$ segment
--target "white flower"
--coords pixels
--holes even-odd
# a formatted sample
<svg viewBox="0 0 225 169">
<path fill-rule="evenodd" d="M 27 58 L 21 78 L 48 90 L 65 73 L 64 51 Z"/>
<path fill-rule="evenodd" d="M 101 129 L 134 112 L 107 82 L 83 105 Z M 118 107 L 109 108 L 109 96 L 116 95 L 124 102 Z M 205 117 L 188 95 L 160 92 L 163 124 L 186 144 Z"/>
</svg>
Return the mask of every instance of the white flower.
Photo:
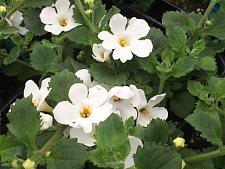
<svg viewBox="0 0 225 169">
<path fill-rule="evenodd" d="M 85 133 L 82 128 L 71 128 L 70 131 L 70 138 L 77 138 L 77 142 L 85 145 L 89 147 L 90 147 L 94 146 L 96 141 L 94 137 L 95 131 L 94 129 L 93 132 L 89 133 Z"/>
<path fill-rule="evenodd" d="M 90 87 L 92 83 L 91 78 L 91 76 L 88 70 L 86 69 L 82 69 L 78 70 L 75 74 L 83 83 L 85 85 L 88 87 Z"/>
<path fill-rule="evenodd" d="M 168 112 L 166 108 L 162 107 L 153 107 L 156 106 L 158 104 L 165 98 L 166 94 L 157 95 L 153 97 L 147 102 L 144 91 L 142 89 L 138 89 L 133 85 L 131 85 L 130 88 L 134 91 L 135 95 L 132 99 L 132 103 L 135 104 L 136 109 L 137 107 L 138 113 L 137 124 L 138 124 L 145 127 L 149 124 L 152 119 L 161 118 L 159 119 L 166 120 L 168 117 Z"/>
<path fill-rule="evenodd" d="M 138 147 L 139 146 L 143 147 L 143 143 L 142 143 L 141 139 L 138 138 L 133 136 L 129 136 L 129 138 L 128 136 L 131 148 L 130 152 L 124 163 L 125 165 L 125 169 L 129 168 L 133 166 L 134 166 L 134 160 L 133 155 L 137 153 L 136 152 Z"/>
<path fill-rule="evenodd" d="M 134 95 L 133 91 L 127 86 L 116 86 L 111 89 L 110 88 L 109 94 L 110 102 L 113 104 L 114 108 L 114 112 L 120 111 L 119 112 L 120 115 L 124 121 L 128 119 L 129 117 L 133 117 L 135 120 L 137 117 L 137 112 L 135 108 L 131 105 L 131 101 L 130 100 Z"/>
<path fill-rule="evenodd" d="M 70 8 L 70 1 L 68 0 L 57 0 L 54 6 L 44 7 L 46 8 L 42 9 L 40 16 L 41 22 L 45 24 L 45 25 L 44 29 L 48 32 L 50 32 L 55 35 L 59 35 L 62 31 L 66 32 L 80 25 L 81 24 L 75 23 L 75 22 L 73 18 L 73 10 L 75 6 L 73 4 Z"/>
<path fill-rule="evenodd" d="M 29 31 L 24 27 L 20 26 L 22 24 L 23 20 L 23 14 L 19 11 L 18 10 L 12 14 L 9 19 L 6 19 L 6 20 L 10 26 L 12 26 L 16 28 L 17 28 L 19 34 L 24 35 Z"/>
<path fill-rule="evenodd" d="M 47 78 L 42 81 L 41 88 L 39 89 L 40 88 L 36 85 L 34 81 L 30 80 L 27 81 L 25 85 L 24 94 L 25 99 L 31 95 L 32 95 L 32 102 L 37 109 L 38 111 L 51 112 L 52 112 L 52 107 L 51 107 L 47 104 L 45 100 L 49 93 L 51 89 L 48 89 L 49 87 L 48 83 L 50 82 L 50 78 Z"/>
<path fill-rule="evenodd" d="M 153 46 L 151 40 L 147 39 L 143 40 L 140 40 L 141 38 L 146 37 L 150 29 L 150 28 L 145 20 L 134 18 L 136 17 L 131 18 L 127 27 L 127 18 L 123 16 L 120 14 L 115 14 L 111 19 L 109 25 L 113 34 L 112 34 L 107 31 L 103 31 L 99 33 L 98 38 L 102 40 L 103 40 L 102 46 L 106 49 L 109 50 L 114 50 L 112 55 L 114 60 L 118 60 L 119 58 L 124 64 L 127 60 L 131 60 L 133 58 L 133 54 L 137 55 L 139 57 L 148 57 L 151 52 L 153 48 Z"/>
<path fill-rule="evenodd" d="M 110 55 L 111 51 L 106 49 L 100 44 L 94 44 L 92 48 L 93 54 L 94 55 L 92 55 L 94 59 L 100 62 L 105 62 L 109 60 L 110 59 Z"/>
<path fill-rule="evenodd" d="M 51 127 L 53 122 L 53 117 L 52 116 L 48 114 L 40 113 L 41 126 L 40 130 L 45 130 Z"/>
<path fill-rule="evenodd" d="M 72 85 L 69 91 L 69 97 L 72 103 L 68 101 L 64 101 L 57 104 L 57 105 L 53 111 L 54 117 L 55 119 L 58 123 L 68 125 L 74 128 L 83 128 L 84 132 L 87 133 L 91 133 L 93 129 L 93 124 L 97 124 L 103 121 L 109 117 L 112 112 L 112 105 L 106 102 L 108 98 L 108 93 L 106 89 L 99 85 L 93 87 L 88 89 L 84 84 L 78 83 L 73 85 Z"/>
</svg>

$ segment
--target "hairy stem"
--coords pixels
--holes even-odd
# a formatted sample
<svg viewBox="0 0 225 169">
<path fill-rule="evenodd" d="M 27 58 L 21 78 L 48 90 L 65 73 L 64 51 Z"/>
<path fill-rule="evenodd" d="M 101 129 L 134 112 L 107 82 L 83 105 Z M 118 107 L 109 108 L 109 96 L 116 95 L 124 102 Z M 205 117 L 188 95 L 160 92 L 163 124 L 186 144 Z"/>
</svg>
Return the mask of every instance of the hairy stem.
<svg viewBox="0 0 225 169">
<path fill-rule="evenodd" d="M 8 18 L 15 12 L 19 9 L 20 9 L 24 2 L 24 0 L 19 1 L 8 13 L 7 12 L 6 18 Z"/>
<path fill-rule="evenodd" d="M 204 161 L 210 159 L 221 156 L 224 156 L 225 154 L 225 147 L 223 147 L 217 150 L 206 153 L 204 153 L 188 157 L 183 160 L 187 163 L 191 163 L 200 161 Z"/>
<path fill-rule="evenodd" d="M 97 31 L 95 27 L 91 22 L 85 13 L 85 11 L 82 4 L 80 0 L 75 0 L 75 4 L 78 9 L 79 10 L 87 25 L 92 31 L 93 33 L 97 33 Z"/>
<path fill-rule="evenodd" d="M 204 24 L 207 19 L 208 19 L 208 15 L 209 15 L 213 8 L 216 4 L 217 3 L 221 0 L 211 0 L 211 1 L 207 9 L 204 14 L 200 20 L 198 24 L 198 28 L 201 28 Z"/>
<path fill-rule="evenodd" d="M 158 90 L 158 94 L 161 94 L 163 91 L 165 83 L 167 79 L 166 75 L 165 74 L 161 74 L 160 77 L 160 81 Z"/>
</svg>

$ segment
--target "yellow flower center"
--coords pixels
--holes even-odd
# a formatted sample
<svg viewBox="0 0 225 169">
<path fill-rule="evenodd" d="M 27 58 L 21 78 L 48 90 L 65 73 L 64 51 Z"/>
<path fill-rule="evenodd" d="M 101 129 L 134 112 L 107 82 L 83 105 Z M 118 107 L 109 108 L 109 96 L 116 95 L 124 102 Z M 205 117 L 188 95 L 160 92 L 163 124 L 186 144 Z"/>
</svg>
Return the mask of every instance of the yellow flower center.
<svg viewBox="0 0 225 169">
<path fill-rule="evenodd" d="M 128 41 L 123 39 L 121 39 L 119 43 L 122 47 L 125 47 L 129 45 Z"/>
<path fill-rule="evenodd" d="M 104 53 L 103 51 L 100 55 L 100 58 L 103 59 L 104 59 Z"/>
<path fill-rule="evenodd" d="M 115 96 L 114 98 L 114 102 L 120 102 L 121 100 L 119 97 Z"/>
<path fill-rule="evenodd" d="M 62 27 L 64 27 L 68 25 L 68 20 L 64 18 L 63 18 L 59 20 L 59 22 Z"/>
<path fill-rule="evenodd" d="M 80 112 L 80 116 L 84 118 L 88 118 L 91 114 L 92 112 L 92 108 L 89 106 L 83 106 L 85 107 L 81 108 Z"/>
<path fill-rule="evenodd" d="M 38 100 L 33 98 L 32 101 L 33 105 L 36 106 L 38 105 L 39 101 Z"/>
<path fill-rule="evenodd" d="M 140 111 L 140 113 L 145 114 L 149 113 L 148 112 L 146 108 L 142 108 L 138 111 Z"/>
</svg>

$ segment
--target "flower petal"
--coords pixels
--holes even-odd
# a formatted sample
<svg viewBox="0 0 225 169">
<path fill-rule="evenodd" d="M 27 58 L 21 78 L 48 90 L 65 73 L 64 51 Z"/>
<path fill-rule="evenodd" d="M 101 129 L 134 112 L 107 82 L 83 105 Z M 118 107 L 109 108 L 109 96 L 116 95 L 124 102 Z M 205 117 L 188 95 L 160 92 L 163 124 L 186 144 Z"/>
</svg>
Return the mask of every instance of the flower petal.
<svg viewBox="0 0 225 169">
<path fill-rule="evenodd" d="M 28 97 L 32 94 L 33 97 L 35 98 L 39 97 L 40 92 L 39 88 L 33 80 L 29 80 L 25 83 L 24 96 L 26 99 Z"/>
<path fill-rule="evenodd" d="M 10 21 L 12 25 L 13 26 L 17 27 L 18 26 L 22 23 L 23 19 L 23 14 L 19 11 L 17 9 L 17 11 L 13 13 L 10 17 Z"/>
<path fill-rule="evenodd" d="M 111 88 L 109 92 L 109 96 L 110 98 L 116 96 L 122 99 L 129 99 L 134 96 L 134 92 L 127 86 L 116 86 L 112 88 Z"/>
<path fill-rule="evenodd" d="M 147 39 L 143 40 L 132 40 L 132 42 L 130 48 L 132 52 L 133 53 L 139 57 L 148 57 L 152 51 L 153 50 L 153 46 L 151 40 Z"/>
<path fill-rule="evenodd" d="M 110 33 L 106 31 L 103 31 L 98 34 L 98 38 L 101 40 L 103 40 L 102 46 L 106 49 L 109 50 L 115 49 L 118 45 L 119 47 L 119 45 L 115 37 Z"/>
<path fill-rule="evenodd" d="M 130 19 L 128 26 L 126 30 L 126 32 L 128 32 L 133 38 L 138 39 L 139 39 L 143 37 L 147 36 L 148 32 L 149 32 L 150 28 L 148 24 L 145 20 L 141 19 L 136 19 L 138 18 L 134 17 Z"/>
<path fill-rule="evenodd" d="M 140 125 L 144 127 L 148 127 L 147 126 L 150 122 L 151 121 L 150 112 L 146 114 L 147 113 L 144 114 L 139 111 L 138 114 L 137 123 L 136 121 L 137 125 Z"/>
<path fill-rule="evenodd" d="M 116 60 L 120 59 L 122 63 L 124 63 L 128 60 L 131 60 L 133 58 L 133 54 L 131 52 L 129 47 L 120 47 L 116 48 L 113 52 L 113 59 Z"/>
<path fill-rule="evenodd" d="M 70 5 L 70 1 L 68 0 L 57 0 L 55 4 L 55 5 L 57 12 L 57 13 L 62 14 L 64 14 L 69 12 Z"/>
<path fill-rule="evenodd" d="M 88 98 L 92 106 L 93 105 L 95 107 L 97 107 L 103 104 L 108 98 L 108 93 L 106 89 L 99 85 L 95 86 L 89 89 L 89 93 Z"/>
<path fill-rule="evenodd" d="M 91 84 L 91 76 L 88 70 L 86 69 L 82 69 L 78 70 L 75 74 L 82 82 L 83 80 L 83 82 L 88 88 Z"/>
<path fill-rule="evenodd" d="M 153 97 L 148 101 L 148 105 L 151 107 L 153 107 L 158 104 L 165 98 L 166 94 L 167 93 L 163 93 L 165 94 L 157 95 Z"/>
<path fill-rule="evenodd" d="M 134 85 L 130 85 L 130 89 L 134 92 L 134 96 L 130 99 L 131 104 L 135 107 L 139 109 L 140 108 L 145 107 L 143 106 L 147 105 L 147 102 L 144 91 L 141 89 L 136 89 L 138 88 Z"/>
<path fill-rule="evenodd" d="M 55 35 L 58 35 L 63 31 L 61 27 L 60 26 L 55 24 L 56 25 L 45 25 L 44 29 L 46 30 L 44 31 L 50 32 Z"/>
<path fill-rule="evenodd" d="M 93 115 L 91 116 L 92 120 L 93 123 L 97 124 L 107 119 L 112 113 L 112 105 L 108 103 L 105 103 L 105 104 L 93 110 L 93 114 L 92 112 Z"/>
<path fill-rule="evenodd" d="M 135 108 L 128 102 L 122 102 L 121 104 L 117 104 L 117 108 L 119 111 L 123 121 L 126 121 L 128 118 L 133 117 L 135 121 L 136 118 L 137 120 L 137 112 Z"/>
<path fill-rule="evenodd" d="M 45 130 L 51 127 L 53 122 L 53 117 L 52 116 L 48 114 L 40 113 L 41 125 L 40 131 L 41 130 Z"/>
<path fill-rule="evenodd" d="M 125 169 L 128 169 L 135 165 L 134 161 L 134 157 L 130 155 L 128 155 L 124 162 L 125 167 L 124 165 Z"/>
<path fill-rule="evenodd" d="M 79 126 L 82 127 L 84 132 L 87 133 L 91 133 L 93 129 L 92 123 L 89 116 L 89 118 L 81 118 L 81 116 L 77 122 L 78 126 L 77 127 L 79 127 Z"/>
<path fill-rule="evenodd" d="M 54 109 L 53 111 L 54 117 L 57 122 L 61 124 L 68 125 L 73 127 L 75 122 L 76 122 L 80 115 L 79 112 L 80 110 L 75 106 L 71 104 L 71 103 L 67 101 L 63 101 L 63 102 L 58 103 Z"/>
<path fill-rule="evenodd" d="M 69 97 L 73 104 L 79 107 L 81 107 L 84 103 L 85 102 L 86 102 L 88 94 L 88 90 L 86 86 L 84 84 L 80 83 L 75 83 L 77 84 L 72 85 L 69 91 Z"/>
<path fill-rule="evenodd" d="M 51 7 L 47 7 L 43 8 L 39 16 L 41 20 L 42 23 L 47 24 L 57 24 L 59 16 L 58 15 L 56 12 L 55 8 Z"/>
<path fill-rule="evenodd" d="M 19 34 L 24 35 L 28 32 L 30 31 L 24 27 L 18 26 L 15 27 L 18 29 Z"/>
<path fill-rule="evenodd" d="M 155 119 L 159 118 L 163 120 L 166 120 L 168 117 L 168 112 L 166 108 L 162 107 L 154 107 L 153 109 L 152 107 L 151 114 L 150 115 L 152 119 Z"/>
<path fill-rule="evenodd" d="M 41 89 L 44 88 L 48 88 L 49 87 L 49 83 L 51 79 L 50 76 L 49 78 L 45 78 L 42 82 L 41 85 Z"/>
<path fill-rule="evenodd" d="M 77 142 L 85 145 L 89 147 L 90 147 L 94 146 L 96 141 L 92 135 L 92 133 L 85 133 L 82 128 L 71 128 L 70 131 L 70 138 L 77 138 Z"/>
<path fill-rule="evenodd" d="M 134 153 L 135 155 L 138 147 L 139 146 L 143 147 L 143 144 L 141 139 L 137 137 L 133 136 L 128 136 L 131 147 L 130 154 L 132 154 L 133 155 Z"/>
<path fill-rule="evenodd" d="M 115 14 L 115 16 L 114 14 L 110 20 L 109 25 L 110 27 L 112 32 L 117 35 L 120 34 L 124 33 L 125 31 L 125 30 L 127 23 L 127 18 L 120 14 Z"/>
</svg>

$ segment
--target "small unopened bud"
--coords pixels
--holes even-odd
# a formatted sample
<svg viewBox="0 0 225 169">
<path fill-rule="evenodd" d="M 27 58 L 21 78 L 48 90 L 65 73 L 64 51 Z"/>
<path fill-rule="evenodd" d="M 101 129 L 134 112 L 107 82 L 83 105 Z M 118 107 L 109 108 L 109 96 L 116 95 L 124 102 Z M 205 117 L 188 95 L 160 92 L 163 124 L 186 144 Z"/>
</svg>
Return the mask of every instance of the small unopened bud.
<svg viewBox="0 0 225 169">
<path fill-rule="evenodd" d="M 186 165 L 185 161 L 183 160 L 182 159 L 181 165 L 181 169 L 185 169 L 184 168 Z"/>
<path fill-rule="evenodd" d="M 206 23 L 206 25 L 211 26 L 212 24 L 213 23 L 209 20 L 207 20 Z"/>
<path fill-rule="evenodd" d="M 93 12 L 93 11 L 89 9 L 90 10 L 86 10 L 85 13 L 86 15 L 90 17 Z"/>
<path fill-rule="evenodd" d="M 13 169 L 15 169 L 19 168 L 18 161 L 17 160 L 13 160 L 11 163 Z"/>
<path fill-rule="evenodd" d="M 177 138 L 173 140 L 174 146 L 177 148 L 184 148 L 185 146 L 185 139 L 181 138 L 182 137 L 177 137 Z"/>
<path fill-rule="evenodd" d="M 23 164 L 24 169 L 35 169 L 35 162 L 30 160 L 31 159 L 27 159 Z"/>
<path fill-rule="evenodd" d="M 46 152 L 45 156 L 48 157 L 49 157 L 51 152 L 49 151 L 47 152 Z"/>
<path fill-rule="evenodd" d="M 84 3 L 88 5 L 91 10 L 94 6 L 94 0 L 84 0 Z"/>
<path fill-rule="evenodd" d="M 5 6 L 0 6 L 0 13 L 5 13 L 7 10 Z"/>
</svg>

